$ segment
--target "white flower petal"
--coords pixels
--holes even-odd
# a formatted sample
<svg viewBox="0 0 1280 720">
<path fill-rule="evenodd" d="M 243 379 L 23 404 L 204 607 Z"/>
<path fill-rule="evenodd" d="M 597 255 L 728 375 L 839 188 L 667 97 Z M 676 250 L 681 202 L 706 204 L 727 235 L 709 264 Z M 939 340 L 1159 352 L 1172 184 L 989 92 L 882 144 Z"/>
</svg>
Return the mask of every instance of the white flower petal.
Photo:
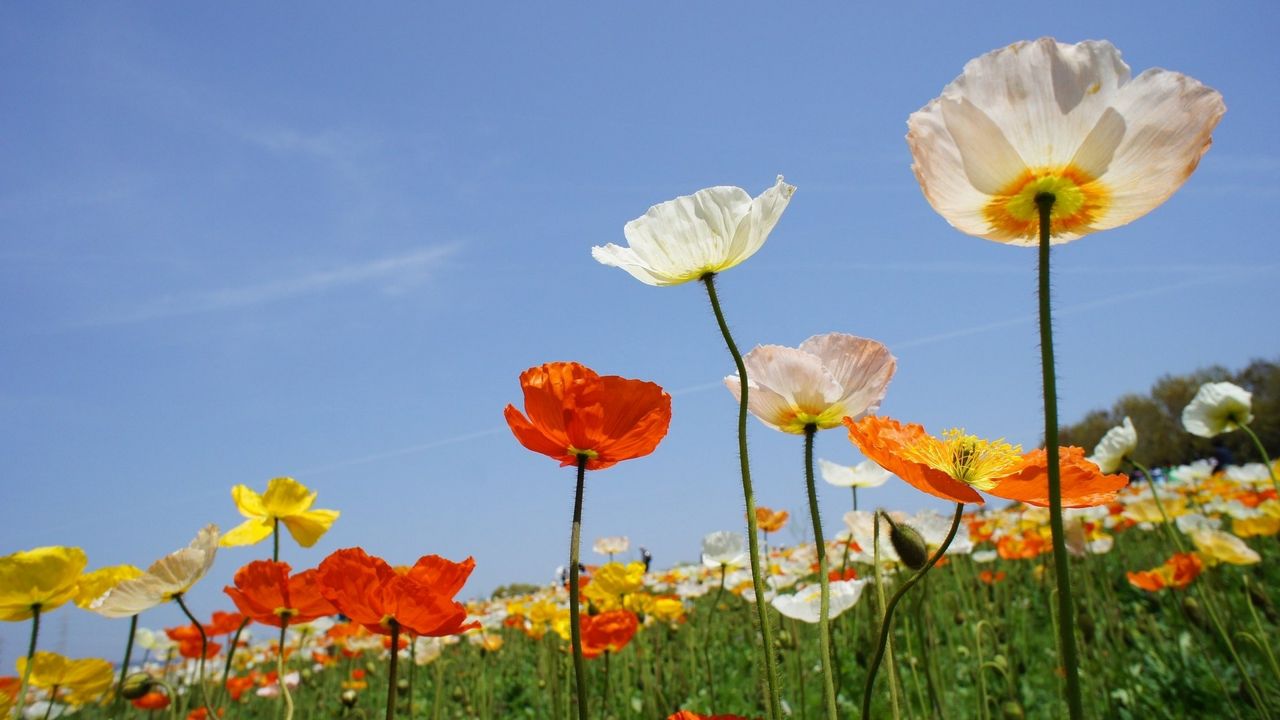
<svg viewBox="0 0 1280 720">
<path fill-rule="evenodd" d="M 1203 383 L 1193 399 L 1184 409 L 1182 415 L 1182 424 L 1187 431 L 1197 436 L 1209 438 L 1225 432 L 1234 431 L 1241 424 L 1249 424 L 1253 419 L 1251 412 L 1251 393 L 1229 382 Z"/>
<path fill-rule="evenodd" d="M 841 387 L 841 394 L 838 403 L 843 406 L 843 414 L 857 418 L 878 408 L 887 390 L 888 385 L 896 370 L 896 360 L 884 344 L 874 340 L 841 333 L 830 333 L 809 338 L 800 345 L 800 350 L 814 354 L 820 359 L 823 366 Z"/>
</svg>

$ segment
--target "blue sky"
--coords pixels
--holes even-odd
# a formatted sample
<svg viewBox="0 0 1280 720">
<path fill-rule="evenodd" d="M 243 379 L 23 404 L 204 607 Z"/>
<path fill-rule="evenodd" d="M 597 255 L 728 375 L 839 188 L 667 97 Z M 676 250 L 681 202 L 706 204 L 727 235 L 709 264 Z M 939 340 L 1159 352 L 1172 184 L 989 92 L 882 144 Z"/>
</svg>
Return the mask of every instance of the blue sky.
<svg viewBox="0 0 1280 720">
<path fill-rule="evenodd" d="M 1199 170 L 1169 202 L 1138 222 L 1054 250 L 1061 418 L 1068 422 L 1171 373 L 1277 355 L 1274 321 L 1280 182 L 1275 4 L 1098 3 L 978 10 L 972 5 L 884 6 L 678 3 L 577 6 L 388 3 L 368 6 L 298 4 L 22 3 L 0 7 L 0 365 L 0 462 L 5 484 L 0 554 L 52 543 L 85 547 L 92 567 L 125 562 L 143 565 L 187 543 L 202 524 L 239 522 L 228 489 L 289 474 L 320 491 L 319 505 L 343 511 L 332 532 L 310 551 L 285 542 L 283 556 L 300 569 L 353 544 L 403 564 L 429 552 L 478 561 L 464 595 L 477 597 L 508 581 L 546 582 L 567 552 L 573 472 L 519 447 L 504 426 L 501 408 L 520 399 L 518 373 L 547 360 L 577 360 L 601 372 L 658 381 L 675 395 L 671 434 L 654 454 L 589 477 L 583 538 L 625 533 L 664 565 L 693 558 L 705 532 L 743 527 L 732 398 L 718 380 L 733 370 L 700 287 L 651 288 L 590 259 L 590 246 L 622 241 L 622 225 L 655 203 L 721 183 L 760 193 L 780 172 L 799 189 L 767 245 L 718 284 L 739 344 L 796 344 L 813 334 L 839 330 L 885 341 L 900 363 L 881 412 L 939 430 L 953 426 L 1034 446 L 1042 429 L 1032 252 L 960 235 L 929 209 L 910 171 L 904 124 L 975 56 L 1022 38 L 1111 39 L 1136 73 L 1156 65 L 1186 73 L 1222 91 L 1229 109 Z M 804 515 L 801 441 L 751 423 L 758 502 Z M 69 607 L 48 616 L 41 647 L 117 658 L 126 628 Z M 190 602 L 200 615 L 231 606 L 220 590 L 239 566 L 271 552 L 264 546 L 226 550 Z M 865 495 L 866 503 L 911 510 L 929 502 L 899 482 Z M 26 624 L 0 627 L 0 675 L 26 646 Z M 849 464 L 859 459 L 840 430 L 819 436 L 818 455 Z M 838 531 L 847 493 L 821 488 L 827 534 Z M 142 617 L 148 627 L 177 624 L 177 609 L 163 607 Z M 784 540 L 808 534 L 800 521 Z"/>
</svg>

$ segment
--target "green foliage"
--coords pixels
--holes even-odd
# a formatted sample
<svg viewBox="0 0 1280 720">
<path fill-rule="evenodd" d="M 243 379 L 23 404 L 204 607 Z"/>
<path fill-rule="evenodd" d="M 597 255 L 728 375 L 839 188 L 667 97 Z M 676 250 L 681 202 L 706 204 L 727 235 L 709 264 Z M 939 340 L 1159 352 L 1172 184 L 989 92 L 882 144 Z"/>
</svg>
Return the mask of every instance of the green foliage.
<svg viewBox="0 0 1280 720">
<path fill-rule="evenodd" d="M 1181 412 L 1204 382 L 1229 381 L 1253 393 L 1252 403 L 1254 419 L 1250 426 L 1257 434 L 1274 459 L 1280 447 L 1280 362 L 1257 359 L 1236 373 L 1216 365 L 1182 375 L 1166 375 L 1157 380 L 1146 395 L 1130 394 L 1122 396 L 1108 410 L 1093 410 L 1077 423 L 1062 427 L 1060 431 L 1061 444 L 1083 447 L 1090 452 L 1107 430 L 1122 423 L 1124 417 L 1130 417 L 1138 433 L 1139 440 L 1134 459 L 1149 467 L 1163 467 L 1185 464 L 1197 459 L 1216 456 L 1218 443 L 1228 452 L 1235 463 L 1262 461 L 1248 436 L 1241 432 L 1227 433 L 1211 440 L 1197 437 L 1186 432 L 1181 423 Z"/>
</svg>

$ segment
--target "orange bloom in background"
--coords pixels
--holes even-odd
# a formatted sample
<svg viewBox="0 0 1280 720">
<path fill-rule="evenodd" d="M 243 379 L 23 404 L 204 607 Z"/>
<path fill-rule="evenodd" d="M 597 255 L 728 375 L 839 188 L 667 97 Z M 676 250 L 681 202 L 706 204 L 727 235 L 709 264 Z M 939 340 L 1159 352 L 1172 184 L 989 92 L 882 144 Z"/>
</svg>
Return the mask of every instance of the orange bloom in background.
<svg viewBox="0 0 1280 720">
<path fill-rule="evenodd" d="M 606 651 L 618 652 L 626 646 L 634 636 L 638 628 L 638 618 L 632 611 L 620 609 L 581 618 L 581 633 L 584 658 L 594 658 Z"/>
<path fill-rule="evenodd" d="M 687 710 L 682 710 L 669 716 L 666 720 L 750 720 L 743 716 L 729 714 L 703 715 Z"/>
<path fill-rule="evenodd" d="M 843 571 L 843 575 L 839 569 L 831 569 L 828 574 L 829 581 L 834 582 L 840 581 L 853 580 L 858 578 L 858 574 L 855 568 L 849 567 Z"/>
<path fill-rule="evenodd" d="M 232 634 L 238 630 L 245 619 L 243 615 L 236 613 L 232 613 L 221 611 L 215 611 L 212 615 L 211 622 L 204 624 L 205 633 L 210 637 Z"/>
<path fill-rule="evenodd" d="M 423 557 L 404 574 L 398 573 L 382 559 L 369 555 L 359 548 L 337 550 L 327 557 L 317 569 L 320 592 L 340 612 L 373 633 L 391 635 L 393 622 L 403 629 L 420 636 L 435 637 L 458 634 L 467 629 L 480 626 L 478 621 L 466 623 L 467 613 L 465 606 L 452 600 L 474 568 L 474 560 L 469 558 L 459 564 L 435 555 Z"/>
<path fill-rule="evenodd" d="M 136 708 L 144 710 L 158 710 L 167 708 L 170 703 L 168 695 L 163 692 L 157 691 L 151 691 L 136 699 L 132 700 L 132 705 Z"/>
<path fill-rule="evenodd" d="M 613 376 L 601 376 L 581 364 L 570 362 L 555 362 L 528 369 L 520 375 L 520 383 L 524 393 L 526 417 L 511 404 L 506 407 L 504 415 L 516 439 L 526 448 L 559 460 L 563 466 L 576 466 L 580 455 L 587 455 L 586 470 L 605 469 L 621 461 L 650 454 L 667 433 L 671 417 L 671 396 L 654 383 Z"/>
<path fill-rule="evenodd" d="M 226 688 L 232 701 L 239 701 L 245 692 L 253 688 L 255 683 L 254 678 L 250 676 L 242 676 L 240 677 L 231 677 L 226 680 Z"/>
<path fill-rule="evenodd" d="M 1004 571 L 993 571 L 988 569 L 984 569 L 979 574 L 979 580 L 989 585 L 1005 580 L 1008 574 Z"/>
<path fill-rule="evenodd" d="M 775 532 L 782 529 L 785 525 L 789 518 L 789 513 L 784 510 L 775 511 L 769 508 L 762 506 L 757 506 L 755 511 L 758 528 L 765 533 Z"/>
<path fill-rule="evenodd" d="M 1125 573 L 1128 581 L 1136 587 L 1153 593 L 1167 588 L 1184 589 L 1203 571 L 1203 563 L 1197 553 L 1176 553 L 1161 566 L 1152 570 Z"/>
<path fill-rule="evenodd" d="M 951 502 L 984 504 L 984 500 L 977 491 L 1038 506 L 1048 506 L 1047 453 L 1042 449 L 1022 454 L 1019 447 L 1000 441 L 989 441 L 955 430 L 948 431 L 941 439 L 931 436 L 918 424 L 904 424 L 887 417 L 867 416 L 859 420 L 844 418 L 851 440 L 868 457 L 922 491 Z M 1083 449 L 1067 447 L 1060 452 L 1062 498 L 1064 507 L 1085 507 L 1110 503 L 1129 480 L 1125 475 L 1106 475 L 1085 458 Z"/>
<path fill-rule="evenodd" d="M 337 609 L 321 595 L 316 570 L 309 570 L 291 576 L 291 567 L 286 563 L 263 560 L 249 563 L 236 572 L 232 585 L 223 588 L 243 614 L 256 622 L 279 628 L 286 624 L 299 624 L 337 613 Z"/>
<path fill-rule="evenodd" d="M 1032 559 L 1051 550 L 1051 546 L 1039 532 L 1029 529 L 1020 535 L 1009 534 L 1000 538 L 996 543 L 998 556 L 1007 560 Z"/>
</svg>

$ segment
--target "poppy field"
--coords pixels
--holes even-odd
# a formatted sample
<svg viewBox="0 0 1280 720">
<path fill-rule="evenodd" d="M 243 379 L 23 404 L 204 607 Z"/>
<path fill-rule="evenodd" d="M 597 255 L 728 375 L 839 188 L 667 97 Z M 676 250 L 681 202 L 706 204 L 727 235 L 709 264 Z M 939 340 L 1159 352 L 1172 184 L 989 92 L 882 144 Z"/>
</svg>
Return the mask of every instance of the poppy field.
<svg viewBox="0 0 1280 720">
<path fill-rule="evenodd" d="M 303 482 L 287 476 L 228 489 L 241 524 L 193 526 L 191 541 L 147 565 L 94 566 L 92 547 L 6 548 L 0 560 L 0 620 L 30 626 L 29 644 L 13 669 L 0 668 L 0 718 L 255 719 L 369 718 L 764 719 L 1272 718 L 1280 714 L 1280 469 L 1257 432 L 1251 391 L 1229 382 L 1205 382 L 1180 414 L 1187 437 L 1248 436 L 1260 462 L 1205 460 L 1173 467 L 1146 468 L 1135 457 L 1145 430 L 1127 418 L 1090 449 L 1059 445 L 1050 247 L 1134 222 L 1164 203 L 1193 173 L 1226 109 L 1221 94 L 1185 74 L 1157 69 L 1134 75 L 1105 40 L 1068 45 L 1046 37 L 982 54 L 907 122 L 914 174 L 930 206 L 960 233 L 1037 252 L 1036 297 L 1044 410 L 1043 447 L 1030 448 L 879 413 L 898 368 L 892 346 L 847 332 L 818 333 L 795 347 L 767 343 L 740 349 L 719 290 L 779 226 L 796 189 L 782 177 L 755 197 L 739 187 L 717 186 L 657 204 L 621 228 L 627 244 L 591 247 L 593 259 L 653 288 L 690 284 L 706 294 L 705 330 L 718 336 L 734 372 L 723 380 L 737 407 L 722 420 L 737 440 L 719 451 L 736 454 L 742 527 L 711 528 L 681 563 L 656 563 L 625 536 L 583 538 L 584 488 L 596 474 L 660 451 L 673 422 L 672 395 L 659 378 L 634 379 L 564 360 L 511 370 L 510 404 L 500 409 L 513 442 L 528 450 L 528 472 L 574 489 L 562 518 L 538 518 L 540 532 L 563 534 L 566 548 L 554 583 L 505 586 L 486 599 L 464 599 L 476 561 L 415 548 L 416 563 L 398 567 L 356 545 L 311 558 L 304 568 L 279 561 L 284 543 L 311 549 L 344 515 Z M 756 499 L 749 431 L 792 435 L 803 484 L 788 507 L 764 507 Z M 93 612 L 119 625 L 119 657 L 71 657 L 45 649 L 51 613 Z M 186 596 L 220 559 L 219 549 L 254 545 L 260 557 L 238 568 L 219 608 L 190 607 Z M 900 483 L 950 508 L 909 513 L 874 506 L 874 488 Z M 844 438 L 866 460 L 850 467 L 815 457 L 815 436 L 825 430 Z M 824 527 L 818 505 L 819 482 L 844 489 L 849 504 L 839 527 Z M 181 609 L 187 624 L 152 628 L 147 611 L 171 604 Z"/>
</svg>

